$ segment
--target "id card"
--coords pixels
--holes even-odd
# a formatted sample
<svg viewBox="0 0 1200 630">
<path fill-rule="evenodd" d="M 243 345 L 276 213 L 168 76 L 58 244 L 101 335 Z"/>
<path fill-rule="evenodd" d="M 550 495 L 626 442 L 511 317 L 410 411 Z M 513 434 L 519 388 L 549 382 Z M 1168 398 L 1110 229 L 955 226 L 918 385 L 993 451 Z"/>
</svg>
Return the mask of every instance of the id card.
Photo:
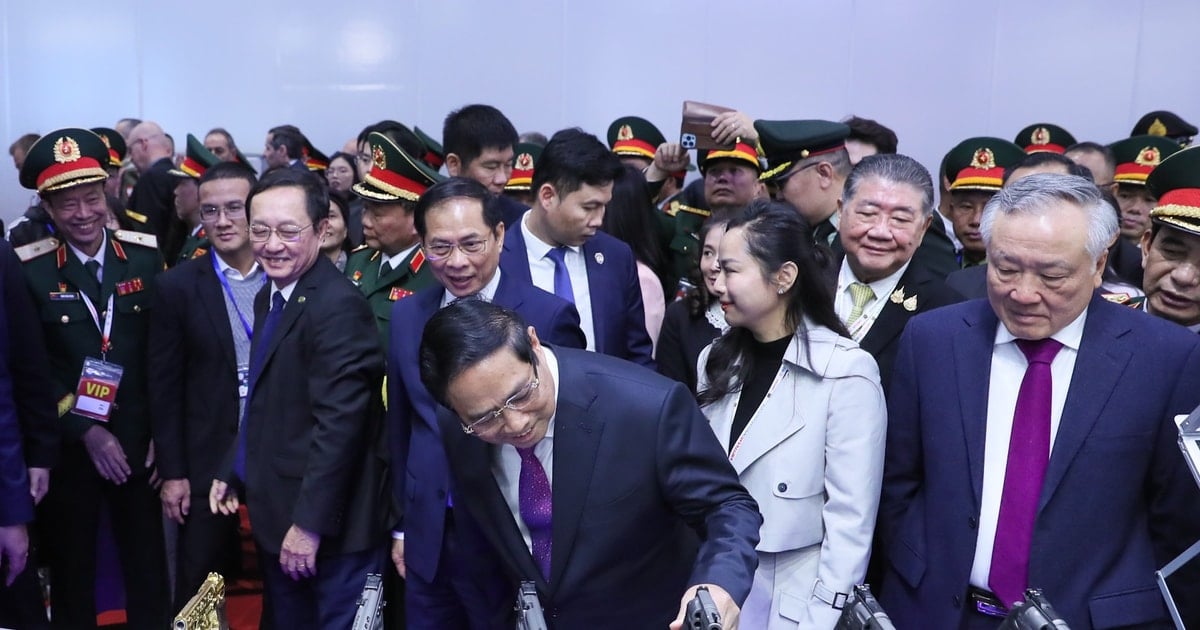
<svg viewBox="0 0 1200 630">
<path fill-rule="evenodd" d="M 123 368 L 119 365 L 90 357 L 85 359 L 77 388 L 75 405 L 73 409 L 74 413 L 102 422 L 108 422 L 114 407 L 120 381 L 123 374 Z"/>
<path fill-rule="evenodd" d="M 249 382 L 249 368 L 248 364 L 239 364 L 237 368 L 238 390 L 238 394 L 239 398 L 244 400 L 248 396 Z"/>
</svg>

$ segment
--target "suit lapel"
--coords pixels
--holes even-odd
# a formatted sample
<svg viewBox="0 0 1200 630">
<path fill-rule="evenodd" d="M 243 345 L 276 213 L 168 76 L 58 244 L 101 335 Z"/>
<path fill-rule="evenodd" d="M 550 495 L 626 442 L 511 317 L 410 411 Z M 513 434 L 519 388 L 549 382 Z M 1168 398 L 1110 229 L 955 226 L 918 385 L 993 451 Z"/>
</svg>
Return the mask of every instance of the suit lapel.
<svg viewBox="0 0 1200 630">
<path fill-rule="evenodd" d="M 359 287 L 364 296 L 369 296 L 373 294 L 380 283 L 379 273 L 381 264 L 381 252 L 375 251 L 369 258 L 362 271 L 362 276 L 359 280 Z"/>
<path fill-rule="evenodd" d="M 806 421 L 803 415 L 798 413 L 780 414 L 771 412 L 772 408 L 796 409 L 795 387 L 779 388 L 780 384 L 791 382 L 791 374 L 801 369 L 801 365 L 825 365 L 829 359 L 820 355 L 833 348 L 820 341 L 810 339 L 810 347 L 816 350 L 815 359 L 811 364 L 806 356 L 802 356 L 804 346 L 794 336 L 785 352 L 783 361 L 772 385 L 771 396 L 764 398 L 743 431 L 741 443 L 733 454 L 732 464 L 739 474 L 777 445 L 804 427 Z M 786 418 L 786 423 L 778 427 L 778 422 Z"/>
<path fill-rule="evenodd" d="M 1132 351 L 1120 338 L 1130 330 L 1114 326 L 1105 305 L 1098 302 L 1103 298 L 1093 297 L 1076 359 L 1072 377 L 1047 469 L 1039 504 L 1039 511 L 1048 503 L 1096 421 L 1102 414 L 1132 355 Z"/>
<path fill-rule="evenodd" d="M 497 273 L 501 273 L 499 281 L 492 301 L 497 304 L 513 310 L 518 310 L 523 302 L 522 294 L 518 291 L 516 286 L 509 276 L 507 272 L 500 272 L 498 269 Z"/>
<path fill-rule="evenodd" d="M 909 320 L 923 310 L 920 304 L 912 311 L 908 311 L 900 304 L 892 301 L 889 296 L 879 296 L 878 299 L 887 300 L 875 321 L 860 343 L 861 348 L 874 355 L 885 347 L 901 333 Z M 921 278 L 922 274 L 917 266 L 910 264 L 898 282 L 897 288 L 904 288 L 906 296 L 918 296 L 929 278 Z"/>
<path fill-rule="evenodd" d="M 274 353 L 284 338 L 303 312 L 308 294 L 318 288 L 317 275 L 318 268 L 322 263 L 333 264 L 326 260 L 318 259 L 316 264 L 305 273 L 297 283 L 285 305 L 280 321 L 271 338 L 262 341 L 267 344 L 262 362 L 262 373 L 266 371 Z"/>
<path fill-rule="evenodd" d="M 610 309 L 621 307 L 613 298 L 622 294 L 619 290 L 614 290 L 609 284 L 612 273 L 605 273 L 602 261 L 606 259 L 596 243 L 596 238 L 586 241 L 581 250 L 585 260 L 591 301 L 592 319 L 592 326 L 594 334 L 594 348 L 601 353 L 607 345 L 608 322 L 622 321 L 620 314 Z"/>
<path fill-rule="evenodd" d="M 954 364 L 960 403 L 960 418 L 966 444 L 971 483 L 976 502 L 975 507 L 979 506 L 982 487 L 987 415 L 987 400 L 990 378 L 991 355 L 998 321 L 986 303 L 978 303 L 976 312 L 966 316 L 968 327 L 956 333 L 953 340 Z"/>
<path fill-rule="evenodd" d="M 225 304 L 224 290 L 213 266 L 214 253 L 210 251 L 204 255 L 206 264 L 202 265 L 199 272 L 200 278 L 196 285 L 197 298 L 208 317 L 216 338 L 228 363 L 232 369 L 237 370 L 236 351 L 233 336 L 232 325 L 241 326 L 240 322 L 231 322 Z M 253 313 L 243 313 L 252 317 Z"/>
<path fill-rule="evenodd" d="M 528 259 L 528 254 L 520 223 L 506 232 L 501 266 L 505 274 L 513 274 L 515 278 L 528 283 L 532 283 Z"/>
<path fill-rule="evenodd" d="M 102 302 L 107 303 L 108 297 L 114 293 L 117 282 L 126 280 L 129 265 L 127 260 L 122 256 L 118 255 L 110 233 L 105 245 L 104 263 L 102 273 L 101 293 L 100 298 Z"/>
<path fill-rule="evenodd" d="M 582 373 L 578 372 L 572 362 L 559 360 L 559 400 L 555 418 L 552 495 L 553 509 L 550 593 L 554 591 L 560 583 L 578 531 L 578 526 L 591 484 L 598 449 L 604 427 L 604 422 L 589 411 L 596 396 Z"/>
</svg>

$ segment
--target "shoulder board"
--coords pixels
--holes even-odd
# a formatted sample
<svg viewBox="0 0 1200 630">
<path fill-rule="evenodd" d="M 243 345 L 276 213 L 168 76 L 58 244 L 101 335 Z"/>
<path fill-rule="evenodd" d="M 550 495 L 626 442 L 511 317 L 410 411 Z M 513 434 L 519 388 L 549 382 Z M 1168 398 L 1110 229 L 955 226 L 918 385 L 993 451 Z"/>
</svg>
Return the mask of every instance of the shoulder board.
<svg viewBox="0 0 1200 630">
<path fill-rule="evenodd" d="M 677 201 L 672 201 L 662 208 L 663 212 L 672 217 L 676 215 L 681 204 Z"/>
<path fill-rule="evenodd" d="M 1117 304 L 1124 304 L 1130 301 L 1132 296 L 1126 293 L 1103 293 L 1102 296 L 1107 301 Z"/>
<path fill-rule="evenodd" d="M 369 246 L 365 243 L 359 246 L 352 249 L 350 253 L 355 253 L 364 250 L 369 249 Z"/>
<path fill-rule="evenodd" d="M 148 218 L 146 215 L 132 211 L 133 210 L 125 209 L 125 214 L 130 218 L 140 223 L 144 224 L 148 222 Z"/>
<path fill-rule="evenodd" d="M 676 210 L 689 213 L 708 218 L 711 215 L 711 211 L 682 204 L 680 204 Z"/>
<path fill-rule="evenodd" d="M 59 243 L 55 238 L 49 237 L 14 249 L 21 262 L 27 262 L 50 252 L 54 251 L 58 248 Z"/>
<path fill-rule="evenodd" d="M 122 242 L 133 244 L 156 249 L 157 247 L 157 240 L 155 235 L 144 233 L 125 230 L 118 230 L 113 233 L 114 238 Z"/>
</svg>

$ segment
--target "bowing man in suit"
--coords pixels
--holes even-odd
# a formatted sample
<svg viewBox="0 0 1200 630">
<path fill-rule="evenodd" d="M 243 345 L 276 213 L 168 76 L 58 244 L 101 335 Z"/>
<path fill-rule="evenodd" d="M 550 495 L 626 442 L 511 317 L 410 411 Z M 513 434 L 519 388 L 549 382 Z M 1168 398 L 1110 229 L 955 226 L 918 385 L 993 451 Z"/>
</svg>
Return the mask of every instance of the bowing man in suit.
<svg viewBox="0 0 1200 630">
<path fill-rule="evenodd" d="M 234 442 L 245 401 L 254 318 L 254 298 L 267 280 L 256 261 L 247 229 L 246 199 L 258 178 L 248 166 L 235 162 L 221 162 L 206 170 L 199 183 L 199 215 L 213 246 L 207 254 L 183 263 L 160 276 L 150 323 L 150 406 L 156 410 L 152 427 L 163 484 L 159 493 L 164 514 L 181 525 L 178 543 L 178 564 L 175 594 L 176 611 L 197 591 L 209 572 L 225 572 L 225 567 L 240 561 L 237 534 L 238 520 L 235 516 L 215 515 L 204 507 L 212 480 L 219 475 L 222 461 Z"/>
<path fill-rule="evenodd" d="M 647 331 L 636 262 L 628 245 L 600 230 L 606 206 L 612 196 L 613 182 L 623 173 L 620 160 L 595 137 L 576 128 L 557 132 L 546 146 L 533 174 L 534 206 L 507 234 L 500 263 L 506 272 L 575 304 L 587 342 L 587 349 L 653 367 L 652 345 Z"/>
<path fill-rule="evenodd" d="M 845 255 L 840 265 L 834 297 L 836 313 L 862 348 L 876 358 L 883 387 L 887 390 L 900 334 L 909 320 L 916 314 L 959 301 L 959 296 L 945 285 L 941 277 L 914 258 L 934 218 L 932 180 L 927 170 L 914 159 L 897 153 L 866 156 L 851 171 L 838 204 L 838 237 Z"/>
<path fill-rule="evenodd" d="M 437 420 L 439 406 L 420 380 L 419 353 L 421 334 L 427 321 L 442 308 L 459 299 L 477 298 L 516 310 L 552 342 L 567 347 L 584 348 L 585 340 L 573 305 L 501 271 L 499 264 L 505 228 L 499 206 L 493 202 L 487 189 L 474 180 L 455 176 L 428 189 L 416 206 L 414 219 L 433 275 L 438 285 L 395 304 L 388 362 L 388 431 L 392 457 L 393 493 L 403 515 L 394 537 L 392 557 L 398 572 L 406 578 L 406 605 L 409 628 L 453 629 L 485 626 L 495 611 L 486 595 L 471 584 L 471 576 L 480 574 L 481 550 L 470 549 L 471 538 L 458 535 L 468 516 L 452 504 L 449 469 Z M 498 602 L 501 609 L 511 606 L 511 593 L 503 590 Z"/>
<path fill-rule="evenodd" d="M 1186 330 L 1098 297 L 1108 245 L 1117 233 L 1116 214 L 1091 182 L 1076 176 L 1041 174 L 1024 178 L 997 193 L 986 206 L 981 223 L 988 264 L 988 301 L 976 300 L 922 314 L 910 322 L 898 349 L 889 401 L 889 423 L 879 528 L 888 559 L 879 600 L 899 628 L 995 628 L 1004 609 L 1022 598 L 1025 587 L 1040 588 L 1072 629 L 1170 626 L 1153 573 L 1200 537 L 1200 498 L 1177 446 L 1173 415 L 1190 412 L 1200 400 L 1200 339 Z"/>
<path fill-rule="evenodd" d="M 327 192 L 316 175 L 280 168 L 265 175 L 249 194 L 250 235 L 256 257 L 270 281 L 256 297 L 246 408 L 222 478 L 212 483 L 209 508 L 227 515 L 235 511 L 242 496 L 247 503 L 274 623 L 281 628 L 349 628 L 367 572 L 379 572 L 384 556 L 386 504 L 383 462 L 371 447 L 382 439 L 377 403 L 383 371 L 383 359 L 371 310 L 361 294 L 319 250 L 328 210 Z"/>
<path fill-rule="evenodd" d="M 699 585 L 708 585 L 727 628 L 735 627 L 739 608 L 750 589 L 761 517 L 685 386 L 648 371 L 602 355 L 540 344 L 536 331 L 511 310 L 478 300 L 467 300 L 443 308 L 426 326 L 421 349 L 421 377 L 433 396 L 451 409 L 438 415 L 455 485 L 455 505 L 469 512 L 504 563 L 512 593 L 522 579 L 535 581 L 549 623 L 554 628 L 635 627 L 680 627 L 684 605 Z"/>
</svg>

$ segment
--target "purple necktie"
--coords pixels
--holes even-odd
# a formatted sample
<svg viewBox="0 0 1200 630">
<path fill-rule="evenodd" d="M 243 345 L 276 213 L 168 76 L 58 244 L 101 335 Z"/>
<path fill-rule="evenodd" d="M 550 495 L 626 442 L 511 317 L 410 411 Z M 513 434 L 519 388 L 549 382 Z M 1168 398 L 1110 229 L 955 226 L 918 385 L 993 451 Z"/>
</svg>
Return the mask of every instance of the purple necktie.
<svg viewBox="0 0 1200 630">
<path fill-rule="evenodd" d="M 1023 593 L 1027 585 L 1030 549 L 1036 514 L 1050 454 L 1050 437 L 1052 390 L 1051 362 L 1063 345 L 1052 339 L 1031 340 L 1017 340 L 1017 344 L 1026 357 L 1028 364 L 1018 393 L 1011 434 L 1004 482 L 991 561 L 989 585 L 1006 607 L 1023 600 Z"/>
<path fill-rule="evenodd" d="M 552 541 L 552 496 L 550 484 L 543 467 L 535 455 L 533 448 L 523 449 L 517 448 L 522 463 L 519 480 L 519 512 L 530 533 L 533 558 L 542 572 L 544 578 L 549 579 Z"/>
<path fill-rule="evenodd" d="M 554 294 L 559 297 L 573 304 L 574 302 L 573 286 L 571 281 L 565 259 L 566 246 L 553 248 L 545 255 L 555 263 L 554 280 Z"/>
</svg>

